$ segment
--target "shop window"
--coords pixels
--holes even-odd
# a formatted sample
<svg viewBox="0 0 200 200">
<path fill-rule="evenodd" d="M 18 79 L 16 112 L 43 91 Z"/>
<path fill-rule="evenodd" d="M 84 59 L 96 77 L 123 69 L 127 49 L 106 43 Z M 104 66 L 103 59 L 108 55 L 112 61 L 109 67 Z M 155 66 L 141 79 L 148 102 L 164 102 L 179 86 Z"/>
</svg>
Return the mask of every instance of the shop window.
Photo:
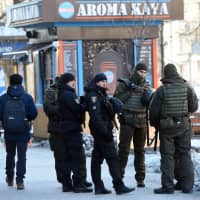
<svg viewBox="0 0 200 200">
<path fill-rule="evenodd" d="M 53 60 L 53 54 L 51 53 L 55 52 L 50 49 L 46 50 L 48 51 L 41 50 L 39 53 L 39 59 L 40 73 L 40 77 L 42 85 L 41 84 L 42 95 L 43 97 L 45 89 L 47 89 L 53 81 L 55 77 L 55 75 L 53 73 L 53 65 L 54 67 Z"/>
</svg>

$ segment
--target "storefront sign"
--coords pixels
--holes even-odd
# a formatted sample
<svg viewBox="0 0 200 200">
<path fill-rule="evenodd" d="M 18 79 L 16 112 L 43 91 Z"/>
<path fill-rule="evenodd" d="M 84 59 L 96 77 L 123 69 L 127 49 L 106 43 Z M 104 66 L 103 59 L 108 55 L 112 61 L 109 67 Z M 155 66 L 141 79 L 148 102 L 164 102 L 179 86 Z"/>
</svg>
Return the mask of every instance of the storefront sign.
<svg viewBox="0 0 200 200">
<path fill-rule="evenodd" d="M 142 20 L 179 20 L 184 18 L 184 11 L 183 0 L 133 0 L 109 0 L 111 1 L 103 0 L 41 0 L 43 1 L 31 2 L 12 6 L 9 12 L 10 24 L 14 26 L 21 25 L 27 25 L 27 22 L 31 23 L 35 23 L 35 21 L 56 23 L 61 22 L 80 22 L 84 21 L 88 22 L 109 21 L 119 21 Z"/>
<path fill-rule="evenodd" d="M 113 0 L 109 1 L 105 0 L 98 0 L 94 1 L 90 0 L 67 0 L 65 1 L 61 0 L 57 0 L 56 5 L 50 7 L 58 9 L 55 11 L 58 15 L 56 16 L 60 18 L 59 22 L 65 20 L 70 21 L 82 21 L 86 20 L 93 21 L 107 20 L 105 21 L 116 20 L 132 20 L 130 19 L 139 20 L 143 20 L 144 18 L 149 19 L 157 20 L 174 19 L 183 19 L 183 0 L 148 0 L 150 1 L 138 0 L 133 1 L 131 0 L 123 0 L 125 1 Z M 44 8 L 51 3 L 47 0 L 43 0 L 43 10 L 45 14 L 44 16 L 48 16 L 48 20 L 50 17 L 50 11 Z"/>
<path fill-rule="evenodd" d="M 135 3 L 127 4 L 123 3 L 119 4 L 115 3 L 111 4 L 112 3 L 106 3 L 80 4 L 79 6 L 76 18 L 83 17 L 90 17 L 95 16 L 93 17 L 102 16 L 108 17 L 112 16 L 115 17 L 120 16 L 118 17 L 130 16 L 134 16 L 134 18 L 139 18 L 139 17 L 144 15 L 154 17 L 158 16 L 162 17 L 169 18 L 169 14 L 168 7 L 166 2 L 162 3 Z"/>
<path fill-rule="evenodd" d="M 13 51 L 18 51 L 18 50 L 26 47 L 27 46 L 27 42 L 21 42 L 11 41 L 5 42 L 7 41 L 1 41 L 0 44 L 0 56 L 4 53 L 9 53 Z"/>
<path fill-rule="evenodd" d="M 29 3 L 19 4 L 10 8 L 7 13 L 8 13 L 9 23 L 11 24 L 17 22 L 23 22 L 28 20 L 32 20 L 39 19 L 41 16 L 41 3 L 39 2 L 30 3 L 32 2 Z"/>
</svg>

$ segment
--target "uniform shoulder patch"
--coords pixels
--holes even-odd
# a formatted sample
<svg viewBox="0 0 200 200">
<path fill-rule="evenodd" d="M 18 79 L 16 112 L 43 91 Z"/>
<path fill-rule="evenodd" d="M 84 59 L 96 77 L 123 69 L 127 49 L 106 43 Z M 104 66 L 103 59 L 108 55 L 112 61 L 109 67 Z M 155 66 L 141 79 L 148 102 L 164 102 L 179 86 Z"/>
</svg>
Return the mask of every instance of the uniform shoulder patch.
<svg viewBox="0 0 200 200">
<path fill-rule="evenodd" d="M 80 100 L 77 98 L 76 97 L 75 102 L 78 104 L 80 104 Z"/>
<path fill-rule="evenodd" d="M 91 96 L 90 99 L 91 97 L 91 102 L 94 103 L 98 102 L 97 101 L 97 96 Z"/>
</svg>

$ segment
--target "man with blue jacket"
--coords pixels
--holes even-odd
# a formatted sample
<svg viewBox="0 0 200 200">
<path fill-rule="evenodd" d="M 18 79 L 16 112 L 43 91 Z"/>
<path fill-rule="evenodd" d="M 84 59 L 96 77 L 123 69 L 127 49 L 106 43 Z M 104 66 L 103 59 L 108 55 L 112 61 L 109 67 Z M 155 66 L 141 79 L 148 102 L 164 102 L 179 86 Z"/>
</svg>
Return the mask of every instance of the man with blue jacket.
<svg viewBox="0 0 200 200">
<path fill-rule="evenodd" d="M 10 85 L 7 90 L 7 93 L 3 94 L 0 98 L 0 119 L 2 123 L 5 133 L 4 138 L 5 136 L 6 154 L 7 152 L 6 159 L 6 181 L 9 186 L 13 186 L 14 173 L 15 163 L 15 156 L 17 150 L 16 174 L 16 179 L 17 189 L 20 190 L 24 189 L 24 184 L 23 179 L 25 178 L 26 168 L 26 155 L 27 147 L 28 143 L 31 138 L 30 130 L 31 128 L 31 120 L 34 120 L 37 116 L 37 110 L 32 97 L 30 94 L 26 93 L 22 84 L 23 79 L 21 75 L 17 74 L 10 75 Z M 20 119 L 22 114 L 19 114 L 15 119 L 14 115 L 19 112 L 24 113 L 24 122 L 21 126 Z M 20 122 L 15 124 L 15 120 L 16 121 Z M 13 122 L 9 122 L 9 120 L 13 120 Z M 13 114 L 13 117 L 8 115 Z M 20 124 L 21 127 L 16 127 Z M 13 101 L 16 100 L 17 104 Z M 13 108 L 15 110 L 10 110 Z M 14 123 L 16 126 L 15 128 Z"/>
</svg>

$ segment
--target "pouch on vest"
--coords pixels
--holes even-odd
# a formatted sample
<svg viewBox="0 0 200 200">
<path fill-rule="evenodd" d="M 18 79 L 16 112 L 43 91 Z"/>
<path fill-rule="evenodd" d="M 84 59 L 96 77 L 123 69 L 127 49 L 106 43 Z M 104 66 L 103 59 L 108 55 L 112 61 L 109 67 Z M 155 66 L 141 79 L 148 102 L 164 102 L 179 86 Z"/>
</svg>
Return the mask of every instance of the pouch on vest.
<svg viewBox="0 0 200 200">
<path fill-rule="evenodd" d="M 185 126 L 188 126 L 189 122 L 188 123 L 188 119 L 187 117 L 183 117 L 179 119 L 168 118 L 164 119 L 161 119 L 160 122 L 160 129 L 164 129 L 177 128 L 181 128 Z"/>
<path fill-rule="evenodd" d="M 146 126 L 146 120 L 145 118 L 141 118 L 134 116 L 135 115 L 131 113 L 127 113 L 124 115 L 125 123 L 126 124 L 132 127 L 142 128 Z"/>
</svg>

